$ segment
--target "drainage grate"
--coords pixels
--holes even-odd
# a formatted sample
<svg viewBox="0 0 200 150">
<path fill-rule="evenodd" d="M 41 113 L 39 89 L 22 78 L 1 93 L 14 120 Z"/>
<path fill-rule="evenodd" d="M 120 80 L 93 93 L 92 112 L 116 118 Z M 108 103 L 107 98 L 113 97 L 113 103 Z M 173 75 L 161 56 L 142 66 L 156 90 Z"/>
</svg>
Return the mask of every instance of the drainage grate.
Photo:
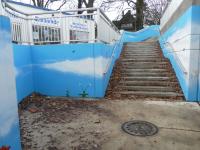
<svg viewBox="0 0 200 150">
<path fill-rule="evenodd" d="M 156 135 L 154 134 L 158 133 L 158 129 L 154 124 L 144 121 L 131 121 L 124 123 L 122 126 L 122 130 L 127 133 L 134 136 L 140 136 L 142 137 Z"/>
</svg>

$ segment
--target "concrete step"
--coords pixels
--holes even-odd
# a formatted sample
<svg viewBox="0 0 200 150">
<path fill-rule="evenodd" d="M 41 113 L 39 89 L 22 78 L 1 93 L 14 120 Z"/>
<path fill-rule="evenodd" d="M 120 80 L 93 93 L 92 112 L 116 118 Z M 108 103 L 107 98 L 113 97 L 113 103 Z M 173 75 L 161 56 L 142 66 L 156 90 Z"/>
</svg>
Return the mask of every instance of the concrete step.
<svg viewBox="0 0 200 150">
<path fill-rule="evenodd" d="M 144 54 L 146 55 L 131 54 L 124 54 L 122 55 L 126 58 L 139 59 L 139 58 L 142 59 L 142 58 L 145 59 L 162 59 L 160 58 L 165 59 L 167 58 L 163 58 L 159 55 L 161 54 L 157 55 L 153 54 L 155 55 L 148 55 Z"/>
<path fill-rule="evenodd" d="M 149 47 L 148 46 L 154 47 L 152 46 L 157 47 L 159 46 L 157 44 L 153 44 L 147 43 L 149 44 L 126 44 L 123 46 L 132 47 L 136 46 L 139 47 L 147 47 L 145 46 Z"/>
<path fill-rule="evenodd" d="M 152 42 L 132 42 L 134 43 L 130 42 L 126 42 L 128 43 L 125 43 L 125 45 L 146 45 L 144 44 L 148 45 L 146 44 L 151 45 L 158 45 L 158 43 Z"/>
<path fill-rule="evenodd" d="M 160 54 L 160 51 L 124 51 L 124 54 Z"/>
<path fill-rule="evenodd" d="M 159 50 L 159 48 L 154 46 L 135 46 L 129 47 L 131 46 L 127 46 L 123 47 L 124 49 L 125 50 L 155 50 L 153 49 Z"/>
<path fill-rule="evenodd" d="M 173 77 L 152 77 L 154 76 L 151 77 L 147 76 L 149 77 L 144 77 L 136 76 L 132 77 L 128 76 L 124 76 L 126 77 L 122 77 L 122 80 L 131 81 L 169 81 L 175 78 Z"/>
<path fill-rule="evenodd" d="M 120 70 L 123 72 L 130 73 L 134 72 L 138 72 L 147 73 L 145 72 L 152 73 L 166 72 L 169 72 L 169 70 L 161 68 L 158 69 L 156 68 L 151 69 L 153 68 L 150 69 L 146 68 L 147 69 L 141 69 L 139 68 L 137 69 L 123 68 Z"/>
<path fill-rule="evenodd" d="M 154 50 L 161 51 L 160 48 L 156 47 L 123 47 L 124 52 L 125 51 L 127 50 L 134 51 L 142 51 L 140 50 L 144 51 L 148 51 L 151 50 L 149 51 Z"/>
<path fill-rule="evenodd" d="M 178 82 L 166 81 L 168 82 L 153 81 L 120 81 L 119 84 L 119 86 L 168 86 L 170 87 L 179 85 L 176 83 Z"/>
<path fill-rule="evenodd" d="M 122 74 L 121 72 L 122 76 L 142 76 L 140 77 L 153 76 L 154 77 L 155 76 L 159 76 L 163 77 L 170 76 L 174 76 L 174 74 L 169 72 L 122 72 Z"/>
<path fill-rule="evenodd" d="M 170 63 L 166 62 L 147 62 L 139 61 L 141 62 L 127 61 L 122 61 L 121 63 L 124 65 L 147 65 L 151 66 L 160 65 L 167 65 Z"/>
<path fill-rule="evenodd" d="M 122 59 L 121 58 L 121 62 L 129 61 L 132 62 L 170 62 L 166 59 L 158 58 L 159 59 L 153 58 L 148 59 L 142 58 L 135 58 L 127 57 Z"/>
<path fill-rule="evenodd" d="M 145 47 L 147 48 L 142 47 L 144 48 L 138 47 L 133 48 L 135 47 L 132 48 L 126 47 L 122 50 L 125 51 L 130 52 L 135 51 L 139 52 L 144 51 L 162 51 L 158 48 L 154 47 Z"/>
<path fill-rule="evenodd" d="M 120 91 L 115 94 L 120 94 L 125 96 L 128 95 L 140 96 L 144 96 L 147 97 L 145 96 L 156 97 L 183 97 L 183 94 L 182 94 L 175 92 L 155 92 L 149 91 L 151 92 L 147 91 Z"/>
<path fill-rule="evenodd" d="M 127 56 L 131 57 L 129 56 L 134 57 L 137 55 L 151 56 L 160 56 L 160 53 L 147 53 L 149 52 L 141 53 L 137 53 L 133 52 L 131 53 L 125 53 L 122 55 Z"/>
<path fill-rule="evenodd" d="M 122 65 L 122 67 L 124 67 L 126 69 L 167 69 L 168 67 L 168 65 L 155 65 L 157 64 L 153 65 L 147 65 L 149 64 L 145 65 Z"/>
<path fill-rule="evenodd" d="M 166 59 L 160 59 L 162 58 L 156 59 L 152 59 L 138 58 L 133 58 L 135 59 L 129 58 L 124 58 L 126 59 L 121 59 L 121 62 L 170 62 Z"/>
<path fill-rule="evenodd" d="M 143 57 L 141 58 L 155 57 L 153 58 L 157 57 L 160 57 L 160 54 L 147 54 L 149 53 L 143 54 L 136 54 L 132 53 L 132 54 L 126 54 L 126 53 L 123 55 L 129 55 L 130 56 L 131 55 L 133 59 L 135 57 L 141 57 L 139 58 Z"/>
<path fill-rule="evenodd" d="M 175 88 L 171 87 L 163 86 L 120 86 L 120 90 L 125 91 L 145 91 L 160 92 L 176 92 Z"/>
</svg>

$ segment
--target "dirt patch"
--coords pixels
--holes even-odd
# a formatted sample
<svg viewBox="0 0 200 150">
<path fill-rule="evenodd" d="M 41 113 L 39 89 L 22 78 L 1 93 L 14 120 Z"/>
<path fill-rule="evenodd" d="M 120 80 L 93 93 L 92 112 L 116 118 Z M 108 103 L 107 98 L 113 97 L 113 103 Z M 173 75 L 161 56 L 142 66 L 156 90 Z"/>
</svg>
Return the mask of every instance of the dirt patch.
<svg viewBox="0 0 200 150">
<path fill-rule="evenodd" d="M 21 129 L 22 145 L 24 150 L 58 150 L 56 149 L 63 150 L 67 149 L 80 150 L 88 150 L 101 149 L 101 143 L 108 139 L 106 135 L 110 132 L 110 126 L 109 128 L 110 121 L 114 121 L 117 117 L 110 111 L 101 106 L 102 101 L 95 101 L 69 100 L 65 98 L 52 98 L 40 96 L 36 95 L 28 98 L 31 102 L 25 104 L 21 104 L 20 111 L 19 110 L 20 115 Z M 37 111 L 31 111 L 34 107 Z"/>
</svg>

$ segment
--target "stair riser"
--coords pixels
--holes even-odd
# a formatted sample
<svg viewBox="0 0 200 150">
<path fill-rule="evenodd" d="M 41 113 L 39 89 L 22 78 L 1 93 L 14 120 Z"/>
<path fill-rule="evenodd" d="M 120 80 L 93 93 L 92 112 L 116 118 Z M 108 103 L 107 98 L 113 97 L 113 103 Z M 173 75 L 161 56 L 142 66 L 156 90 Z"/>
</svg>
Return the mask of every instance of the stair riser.
<svg viewBox="0 0 200 150">
<path fill-rule="evenodd" d="M 120 70 L 124 73 L 135 73 L 133 72 L 142 73 L 147 73 L 145 72 L 150 73 L 159 73 L 157 74 L 161 73 L 165 73 L 170 72 L 166 69 L 122 69 Z"/>
<path fill-rule="evenodd" d="M 164 59 L 151 59 L 153 58 L 148 59 L 138 58 L 127 57 L 125 58 L 120 62 L 153 62 L 151 63 L 156 62 L 168 62 L 168 60 Z"/>
<path fill-rule="evenodd" d="M 126 65 L 122 66 L 124 65 L 121 66 L 124 67 L 126 69 L 166 69 L 169 67 L 166 65 L 159 65 L 155 66 L 147 65 L 148 66 L 142 65 L 144 66 L 140 65 L 136 66 L 137 65 L 133 65 L 135 66 L 131 65 L 130 66 Z"/>
<path fill-rule="evenodd" d="M 126 61 L 122 61 L 122 63 L 120 64 L 127 65 L 151 65 L 149 66 L 154 65 L 154 66 L 157 65 L 167 65 L 170 63 L 166 62 L 140 62 Z"/>
<path fill-rule="evenodd" d="M 160 89 L 156 88 L 158 89 L 154 88 L 156 89 L 145 88 L 141 88 L 127 87 L 121 87 L 120 90 L 127 91 L 135 91 L 146 92 L 144 91 L 153 92 L 177 92 L 172 88 Z"/>
<path fill-rule="evenodd" d="M 137 53 L 132 52 L 128 53 L 122 53 L 126 56 L 133 56 L 133 57 L 138 55 L 145 56 L 145 57 L 148 56 L 160 56 L 160 53 Z"/>
<path fill-rule="evenodd" d="M 123 77 L 123 80 L 128 81 L 158 81 L 163 82 L 161 81 L 165 82 L 174 80 L 174 78 L 167 77 L 165 78 L 166 77 L 158 78 L 155 77 L 155 78 L 150 77 L 152 78 L 146 77 Z"/>
<path fill-rule="evenodd" d="M 126 51 L 161 51 L 159 48 L 155 47 L 141 47 L 143 48 L 139 47 L 124 47 L 123 50 Z"/>
<path fill-rule="evenodd" d="M 151 76 L 156 77 L 161 77 L 159 76 L 163 77 L 170 76 L 170 77 L 174 77 L 174 75 L 169 73 L 170 74 L 164 73 L 122 73 L 121 72 L 122 76 L 126 76 L 137 77 L 138 76 L 143 77 L 147 77 Z"/>
<path fill-rule="evenodd" d="M 162 98 L 170 99 L 174 99 L 178 100 L 179 98 L 182 99 L 183 99 L 183 96 L 182 95 L 178 96 L 179 95 L 175 96 L 177 95 L 171 95 L 163 94 L 159 95 L 155 94 L 147 94 L 141 93 L 139 94 L 136 93 L 132 94 L 121 94 L 122 97 L 137 96 L 148 97 L 153 98 L 151 97 L 160 98 L 164 99 Z"/>
<path fill-rule="evenodd" d="M 154 55 L 122 55 L 126 58 L 139 59 L 152 59 L 156 60 L 159 59 L 160 56 Z"/>
</svg>

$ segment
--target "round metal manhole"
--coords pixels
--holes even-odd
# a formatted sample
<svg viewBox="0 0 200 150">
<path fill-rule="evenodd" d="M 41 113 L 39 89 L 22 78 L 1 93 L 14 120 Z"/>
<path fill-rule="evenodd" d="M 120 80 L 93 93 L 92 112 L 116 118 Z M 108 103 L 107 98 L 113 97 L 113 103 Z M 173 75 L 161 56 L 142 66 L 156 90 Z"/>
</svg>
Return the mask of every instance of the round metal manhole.
<svg viewBox="0 0 200 150">
<path fill-rule="evenodd" d="M 134 136 L 140 136 L 142 137 L 156 135 L 154 134 L 158 133 L 158 129 L 157 126 L 154 125 L 154 124 L 144 121 L 128 121 L 130 122 L 125 122 L 122 126 L 122 130 L 127 133 Z"/>
</svg>

